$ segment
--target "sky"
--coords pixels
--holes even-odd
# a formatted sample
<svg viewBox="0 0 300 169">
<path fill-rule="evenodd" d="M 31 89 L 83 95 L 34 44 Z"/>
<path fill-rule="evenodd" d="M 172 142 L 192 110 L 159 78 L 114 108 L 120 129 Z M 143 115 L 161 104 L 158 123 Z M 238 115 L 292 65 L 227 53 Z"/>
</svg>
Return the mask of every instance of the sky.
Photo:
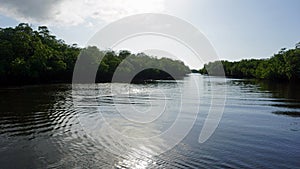
<svg viewBox="0 0 300 169">
<path fill-rule="evenodd" d="M 42 0 L 0 0 L 0 27 L 13 27 L 22 22 L 30 23 L 35 28 L 40 25 L 46 25 L 54 35 L 70 44 L 76 43 L 80 46 L 85 46 L 89 39 L 99 30 L 110 23 L 129 15 L 151 12 L 152 13 L 162 13 L 172 15 L 182 19 L 192 24 L 204 34 L 213 45 L 220 59 L 224 59 L 232 61 L 248 58 L 266 58 L 271 56 L 282 48 L 293 48 L 297 42 L 300 42 L 300 0 L 192 0 Z"/>
</svg>

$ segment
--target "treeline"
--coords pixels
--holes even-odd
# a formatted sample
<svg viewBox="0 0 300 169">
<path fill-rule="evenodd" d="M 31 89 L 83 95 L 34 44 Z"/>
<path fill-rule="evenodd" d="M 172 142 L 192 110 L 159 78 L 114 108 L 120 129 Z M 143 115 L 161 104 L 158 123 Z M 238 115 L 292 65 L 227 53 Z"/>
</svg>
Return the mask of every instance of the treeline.
<svg viewBox="0 0 300 169">
<path fill-rule="evenodd" d="M 79 48 L 76 44 L 70 45 L 66 44 L 63 40 L 57 38 L 51 34 L 47 27 L 39 25 L 38 30 L 33 30 L 27 23 L 22 23 L 14 28 L 0 28 L 0 80 L 1 84 L 29 84 L 42 83 L 65 82 L 71 82 L 75 64 L 78 57 L 88 57 L 90 61 L 84 69 L 88 69 L 89 64 L 98 64 L 99 68 L 97 73 L 96 82 L 110 82 L 113 74 L 118 66 L 125 58 L 129 57 L 123 67 L 124 72 L 130 73 L 137 70 L 142 67 L 151 67 L 154 65 L 157 67 L 162 68 L 162 70 L 154 69 L 148 69 L 138 74 L 135 78 L 136 80 L 155 79 L 172 79 L 171 75 L 165 72 L 171 71 L 178 79 L 184 76 L 191 70 L 182 62 L 164 58 L 151 57 L 142 53 L 138 54 L 133 54 L 128 51 L 122 51 L 118 52 L 110 51 L 101 51 L 95 47 Z"/>
<path fill-rule="evenodd" d="M 97 70 L 96 81 L 99 82 L 111 82 L 115 72 L 118 74 L 117 78 L 113 81 L 126 82 L 128 78 L 134 82 L 139 82 L 147 80 L 160 80 L 179 79 L 183 78 L 186 74 L 190 73 L 190 69 L 182 61 L 169 59 L 170 58 L 162 58 L 152 57 L 147 55 L 143 53 L 133 54 L 126 50 L 123 50 L 117 53 L 113 51 L 100 51 L 97 47 L 91 46 L 81 50 L 79 58 L 84 57 L 84 59 L 80 63 L 88 65 L 94 64 L 99 65 Z M 83 65 L 78 69 L 82 69 L 81 72 L 93 72 L 93 70 L 89 70 L 88 66 Z M 129 76 L 135 74 L 137 75 L 133 79 Z"/>
<path fill-rule="evenodd" d="M 227 77 L 242 78 L 251 78 L 271 80 L 284 81 L 300 81 L 300 43 L 297 43 L 294 49 L 290 49 L 288 50 L 284 48 L 280 50 L 277 54 L 268 59 L 244 59 L 240 61 L 233 62 L 225 61 L 226 60 L 212 62 L 205 64 L 203 68 L 198 71 L 202 74 L 208 74 L 209 71 L 211 75 L 216 75 L 219 71 L 218 65 L 223 64 L 224 72 Z"/>
</svg>

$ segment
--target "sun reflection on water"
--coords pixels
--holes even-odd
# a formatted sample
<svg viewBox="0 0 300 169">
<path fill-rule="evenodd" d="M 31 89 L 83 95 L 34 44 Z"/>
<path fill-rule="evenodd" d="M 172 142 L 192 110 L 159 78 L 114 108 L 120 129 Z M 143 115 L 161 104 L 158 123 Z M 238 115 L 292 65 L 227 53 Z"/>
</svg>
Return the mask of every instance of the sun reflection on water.
<svg viewBox="0 0 300 169">
<path fill-rule="evenodd" d="M 128 153 L 128 154 L 125 159 L 122 159 L 115 164 L 115 167 L 118 168 L 125 168 L 140 169 L 144 169 L 151 165 L 155 164 L 155 162 L 153 159 L 153 155 L 150 155 L 154 153 L 154 152 L 150 151 L 152 150 L 144 146 L 142 146 L 138 148 L 140 149 L 134 148 Z"/>
</svg>

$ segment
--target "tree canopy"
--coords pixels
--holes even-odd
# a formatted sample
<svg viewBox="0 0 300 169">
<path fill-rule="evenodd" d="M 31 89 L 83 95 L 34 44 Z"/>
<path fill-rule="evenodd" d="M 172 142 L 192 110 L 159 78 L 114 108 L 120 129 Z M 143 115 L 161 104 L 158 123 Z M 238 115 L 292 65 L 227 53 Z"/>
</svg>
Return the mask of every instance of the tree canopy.
<svg viewBox="0 0 300 169">
<path fill-rule="evenodd" d="M 142 53 L 138 54 L 133 54 L 128 51 L 122 51 L 118 52 L 112 51 L 101 51 L 96 47 L 91 46 L 86 48 L 79 48 L 76 44 L 70 45 L 66 44 L 63 40 L 57 38 L 53 35 L 51 33 L 46 26 L 39 26 L 37 30 L 33 30 L 29 24 L 25 23 L 22 23 L 14 28 L 0 28 L 0 78 L 1 84 L 27 84 L 42 83 L 65 82 L 71 82 L 75 64 L 78 57 L 88 57 L 90 59 L 88 64 L 98 64 L 99 66 L 96 79 L 96 82 L 109 82 L 118 66 L 125 58 L 129 57 L 122 68 L 124 72 L 129 72 L 137 70 L 141 67 L 148 67 L 152 65 L 158 66 L 162 70 L 154 69 L 144 70 L 135 77 L 135 79 L 145 80 L 146 79 L 168 79 L 172 78 L 171 75 L 165 72 L 170 71 L 174 72 L 177 77 L 172 77 L 176 78 L 182 77 L 191 71 L 183 62 L 166 58 L 159 58 L 148 56 Z M 101 63 L 99 59 L 101 56 Z"/>
<path fill-rule="evenodd" d="M 215 72 L 213 70 L 216 66 L 216 65 L 222 63 L 226 77 L 247 78 L 253 78 L 270 80 L 287 81 L 296 81 L 300 80 L 300 42 L 296 44 L 295 49 L 289 49 L 283 48 L 277 53 L 269 59 L 244 59 L 240 61 L 233 62 L 225 61 L 226 60 L 212 62 L 205 64 L 203 68 L 198 71 L 202 74 L 207 74 L 208 70 L 211 72 Z"/>
</svg>

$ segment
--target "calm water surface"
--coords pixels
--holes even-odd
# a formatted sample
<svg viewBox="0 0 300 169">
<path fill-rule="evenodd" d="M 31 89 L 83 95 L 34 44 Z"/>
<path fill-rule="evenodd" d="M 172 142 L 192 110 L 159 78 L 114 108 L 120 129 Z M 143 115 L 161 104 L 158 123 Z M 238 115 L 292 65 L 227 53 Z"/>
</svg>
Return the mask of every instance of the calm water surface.
<svg viewBox="0 0 300 169">
<path fill-rule="evenodd" d="M 147 84 L 114 84 L 117 94 L 111 91 L 112 84 L 78 85 L 72 93 L 72 85 L 49 85 L 3 88 L 0 89 L 0 168 L 300 168 L 300 86 L 296 84 L 267 83 L 248 80 L 232 79 L 211 78 L 194 74 L 177 83 L 171 82 L 162 82 Z M 199 107 L 199 112 L 194 126 L 184 139 L 172 149 L 159 155 L 155 155 L 173 140 L 157 139 L 151 142 L 131 142 L 120 138 L 112 133 L 111 129 L 132 137 L 141 138 L 156 136 L 171 127 L 180 112 L 184 114 L 178 123 L 183 124 L 193 118 L 194 109 Z M 211 92 L 221 88 L 227 88 L 226 102 L 223 116 L 219 125 L 214 134 L 204 143 L 200 144 L 198 141 L 199 135 L 211 103 Z M 200 103 L 195 98 L 197 89 L 191 86 L 184 98 L 180 94 L 182 86 L 189 87 L 190 82 L 195 80 L 199 83 Z M 150 108 L 154 111 L 161 103 L 165 103 L 163 115 L 155 112 L 149 115 L 142 114 Z M 183 98 L 190 106 L 181 109 L 180 104 Z M 134 123 L 125 118 L 130 117 L 143 123 Z M 132 105 L 135 111 L 139 112 L 143 115 L 138 116 L 132 112 Z M 97 97 L 88 97 L 90 93 L 97 93 Z M 129 89 L 130 95 L 128 100 L 125 89 Z M 174 133 L 180 134 L 181 129 Z M 210 84 L 215 84 L 213 90 Z"/>
</svg>

